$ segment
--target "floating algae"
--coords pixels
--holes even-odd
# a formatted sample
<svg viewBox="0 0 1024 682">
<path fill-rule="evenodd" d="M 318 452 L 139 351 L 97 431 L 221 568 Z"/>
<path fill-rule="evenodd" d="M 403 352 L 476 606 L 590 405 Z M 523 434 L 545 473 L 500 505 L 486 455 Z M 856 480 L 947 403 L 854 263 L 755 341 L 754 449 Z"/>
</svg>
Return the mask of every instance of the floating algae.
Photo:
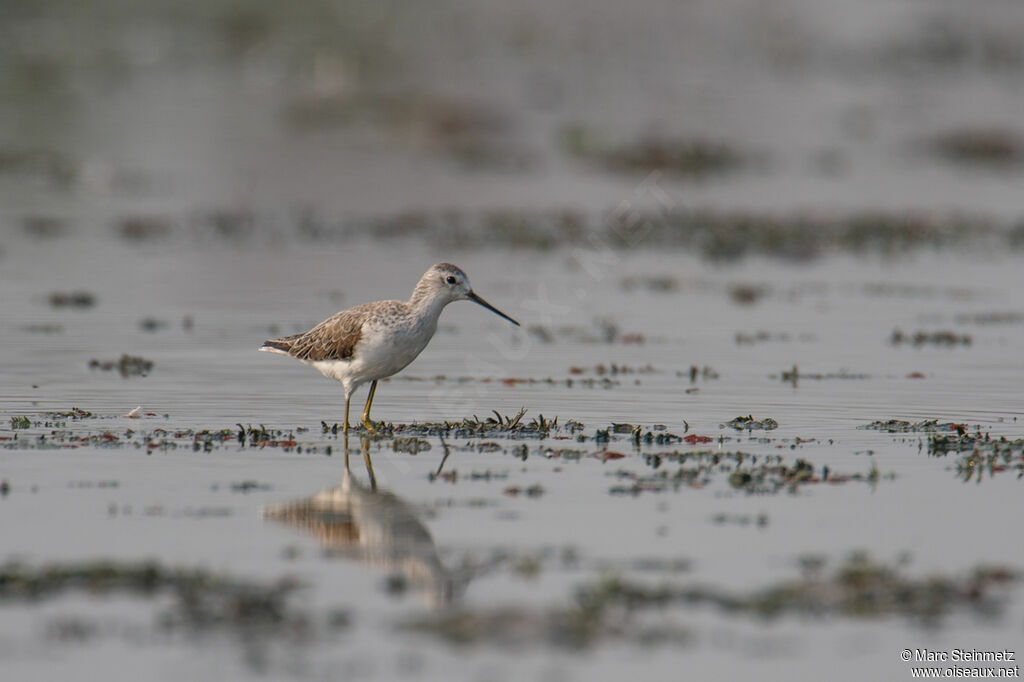
<svg viewBox="0 0 1024 682">
<path fill-rule="evenodd" d="M 652 629 L 642 618 L 649 613 L 685 616 L 698 607 L 712 608 L 734 618 L 767 619 L 802 616 L 857 620 L 899 617 L 919 627 L 938 627 L 950 614 L 966 612 L 985 620 L 996 620 L 1004 610 L 1006 591 L 1021 581 L 1021 573 L 1007 567 L 979 565 L 963 575 L 930 575 L 919 577 L 908 575 L 904 567 L 878 562 L 865 553 L 855 552 L 823 577 L 824 561 L 806 562 L 802 577 L 746 592 L 725 589 L 703 584 L 648 583 L 614 574 L 580 585 L 569 603 L 543 611 L 516 606 L 502 606 L 474 609 L 463 608 L 412 618 L 402 628 L 459 644 L 556 646 L 573 649 L 588 648 L 607 641 L 676 645 L 687 642 L 689 632 L 671 622 Z"/>
</svg>

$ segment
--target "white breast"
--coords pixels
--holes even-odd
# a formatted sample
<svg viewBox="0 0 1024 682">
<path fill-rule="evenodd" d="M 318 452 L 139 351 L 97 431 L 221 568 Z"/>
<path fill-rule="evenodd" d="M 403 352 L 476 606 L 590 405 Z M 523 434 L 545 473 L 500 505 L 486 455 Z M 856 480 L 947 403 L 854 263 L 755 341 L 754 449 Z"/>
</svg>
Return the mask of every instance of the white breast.
<svg viewBox="0 0 1024 682">
<path fill-rule="evenodd" d="M 374 325 L 364 329 L 364 335 L 357 347 L 352 363 L 352 370 L 358 373 L 364 381 L 379 379 L 390 376 L 402 370 L 416 358 L 429 342 L 436 328 L 436 320 L 434 325 L 407 323 L 382 326 Z"/>
</svg>

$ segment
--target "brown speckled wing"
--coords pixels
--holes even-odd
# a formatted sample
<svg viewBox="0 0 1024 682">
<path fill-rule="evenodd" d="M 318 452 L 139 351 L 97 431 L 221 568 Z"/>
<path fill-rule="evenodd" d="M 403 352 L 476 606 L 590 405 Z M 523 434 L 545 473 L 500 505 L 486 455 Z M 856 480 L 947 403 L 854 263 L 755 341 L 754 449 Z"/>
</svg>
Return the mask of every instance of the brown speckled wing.
<svg viewBox="0 0 1024 682">
<path fill-rule="evenodd" d="M 356 346 L 362 335 L 362 326 L 367 316 L 356 311 L 347 310 L 338 313 L 325 320 L 312 329 L 305 333 L 268 341 L 266 345 L 284 350 L 297 359 L 309 361 L 336 360 L 347 360 L 352 358 Z"/>
</svg>

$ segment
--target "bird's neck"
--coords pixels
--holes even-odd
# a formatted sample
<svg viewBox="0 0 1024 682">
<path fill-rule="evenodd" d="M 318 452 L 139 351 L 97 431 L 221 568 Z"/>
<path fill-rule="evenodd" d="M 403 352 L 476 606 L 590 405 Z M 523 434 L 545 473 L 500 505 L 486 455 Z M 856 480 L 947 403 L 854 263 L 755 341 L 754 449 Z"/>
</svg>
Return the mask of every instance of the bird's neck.
<svg viewBox="0 0 1024 682">
<path fill-rule="evenodd" d="M 430 296 L 428 292 L 417 287 L 413 292 L 408 304 L 416 317 L 430 321 L 435 325 L 442 311 L 448 302 L 441 298 Z"/>
</svg>

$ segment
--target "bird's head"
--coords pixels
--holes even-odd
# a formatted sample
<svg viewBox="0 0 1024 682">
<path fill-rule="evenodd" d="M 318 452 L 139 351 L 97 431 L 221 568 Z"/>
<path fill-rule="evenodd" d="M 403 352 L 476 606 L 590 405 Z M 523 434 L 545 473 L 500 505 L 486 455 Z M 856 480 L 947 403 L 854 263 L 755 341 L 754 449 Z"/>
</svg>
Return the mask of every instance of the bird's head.
<svg viewBox="0 0 1024 682">
<path fill-rule="evenodd" d="M 424 275 L 417 286 L 417 291 L 432 298 L 443 300 L 447 303 L 459 300 L 470 300 L 488 309 L 518 326 L 518 322 L 490 304 L 474 292 L 467 276 L 463 270 L 450 263 L 438 263 L 430 268 Z"/>
</svg>

